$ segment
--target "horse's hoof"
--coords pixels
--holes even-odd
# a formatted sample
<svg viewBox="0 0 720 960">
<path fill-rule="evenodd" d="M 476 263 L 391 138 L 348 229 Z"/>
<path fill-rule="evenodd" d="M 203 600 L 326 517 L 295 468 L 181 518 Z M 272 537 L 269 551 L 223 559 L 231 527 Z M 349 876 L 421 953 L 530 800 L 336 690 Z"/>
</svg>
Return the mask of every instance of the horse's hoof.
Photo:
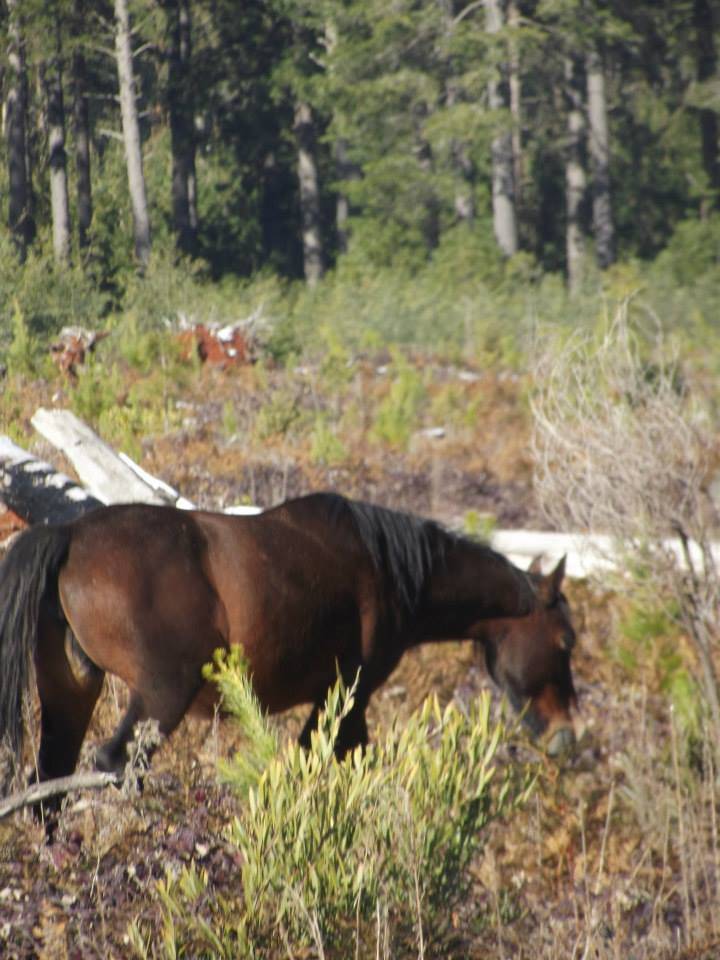
<svg viewBox="0 0 720 960">
<path fill-rule="evenodd" d="M 574 732 L 571 727 L 561 727 L 551 736 L 547 744 L 546 749 L 548 756 L 556 759 L 567 755 L 573 751 L 576 743 L 576 738 Z"/>
</svg>

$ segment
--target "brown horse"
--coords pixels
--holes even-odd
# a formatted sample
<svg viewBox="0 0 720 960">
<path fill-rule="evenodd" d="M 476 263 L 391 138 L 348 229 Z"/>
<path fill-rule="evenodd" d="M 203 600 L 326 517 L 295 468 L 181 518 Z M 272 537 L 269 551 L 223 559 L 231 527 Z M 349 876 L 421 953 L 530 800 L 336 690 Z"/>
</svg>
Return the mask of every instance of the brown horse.
<svg viewBox="0 0 720 960">
<path fill-rule="evenodd" d="M 487 546 L 449 532 L 433 522 L 324 492 L 290 501 L 255 517 L 239 517 L 142 505 L 106 506 L 63 526 L 35 526 L 17 538 L 0 569 L 0 732 L 20 755 L 23 736 L 23 699 L 30 681 L 29 662 L 33 658 L 42 714 L 37 776 L 42 780 L 72 773 L 106 672 L 120 677 L 130 689 L 129 707 L 115 734 L 98 750 L 96 764 L 102 770 L 121 771 L 136 721 L 156 717 L 163 734 L 170 734 L 191 706 L 209 709 L 215 693 L 203 682 L 202 667 L 219 647 L 242 646 L 262 708 L 274 713 L 302 703 L 314 704 L 301 738 L 306 744 L 337 671 L 350 684 L 361 667 L 354 707 L 340 726 L 338 753 L 368 741 L 365 712 L 371 693 L 386 680 L 408 648 L 426 641 L 469 638 L 482 642 L 489 671 L 537 734 L 547 733 L 552 751 L 573 743 L 570 709 L 575 699 L 569 659 L 575 636 L 561 585 L 564 561 L 549 576 L 523 572 Z"/>
</svg>

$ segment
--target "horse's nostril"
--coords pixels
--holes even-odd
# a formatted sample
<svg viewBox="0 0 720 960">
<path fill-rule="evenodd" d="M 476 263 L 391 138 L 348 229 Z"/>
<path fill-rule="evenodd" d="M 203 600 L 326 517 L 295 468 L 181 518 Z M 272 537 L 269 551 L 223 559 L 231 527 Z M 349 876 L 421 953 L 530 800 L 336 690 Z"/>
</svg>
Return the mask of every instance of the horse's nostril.
<svg viewBox="0 0 720 960">
<path fill-rule="evenodd" d="M 561 727 L 550 737 L 546 749 L 548 756 L 553 757 L 561 756 L 571 751 L 575 747 L 576 739 L 573 729 L 570 727 Z"/>
</svg>

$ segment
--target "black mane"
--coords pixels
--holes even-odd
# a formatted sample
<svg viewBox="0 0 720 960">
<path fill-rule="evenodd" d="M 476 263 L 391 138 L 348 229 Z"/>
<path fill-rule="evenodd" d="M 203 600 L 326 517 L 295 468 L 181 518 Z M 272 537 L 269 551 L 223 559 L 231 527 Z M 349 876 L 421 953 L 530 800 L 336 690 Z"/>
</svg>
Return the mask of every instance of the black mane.
<svg viewBox="0 0 720 960">
<path fill-rule="evenodd" d="M 432 520 L 361 501 L 349 499 L 334 493 L 321 494 L 332 515 L 339 517 L 349 515 L 362 543 L 370 555 L 375 568 L 384 574 L 394 586 L 401 611 L 405 615 L 411 615 L 417 608 L 425 585 L 431 573 L 443 563 L 448 547 L 463 539 Z"/>
</svg>

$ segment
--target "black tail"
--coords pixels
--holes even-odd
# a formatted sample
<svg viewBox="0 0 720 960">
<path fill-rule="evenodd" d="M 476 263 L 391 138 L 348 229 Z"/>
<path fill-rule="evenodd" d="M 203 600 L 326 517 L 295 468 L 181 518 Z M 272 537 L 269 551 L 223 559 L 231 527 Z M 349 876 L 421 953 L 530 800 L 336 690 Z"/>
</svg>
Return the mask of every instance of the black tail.
<svg viewBox="0 0 720 960">
<path fill-rule="evenodd" d="M 20 758 L 24 738 L 23 701 L 29 684 L 30 662 L 36 647 L 41 603 L 49 587 L 56 589 L 58 573 L 66 557 L 71 535 L 69 526 L 36 526 L 22 534 L 11 547 L 0 568 L 0 741 L 7 739 L 16 756 Z"/>
</svg>

